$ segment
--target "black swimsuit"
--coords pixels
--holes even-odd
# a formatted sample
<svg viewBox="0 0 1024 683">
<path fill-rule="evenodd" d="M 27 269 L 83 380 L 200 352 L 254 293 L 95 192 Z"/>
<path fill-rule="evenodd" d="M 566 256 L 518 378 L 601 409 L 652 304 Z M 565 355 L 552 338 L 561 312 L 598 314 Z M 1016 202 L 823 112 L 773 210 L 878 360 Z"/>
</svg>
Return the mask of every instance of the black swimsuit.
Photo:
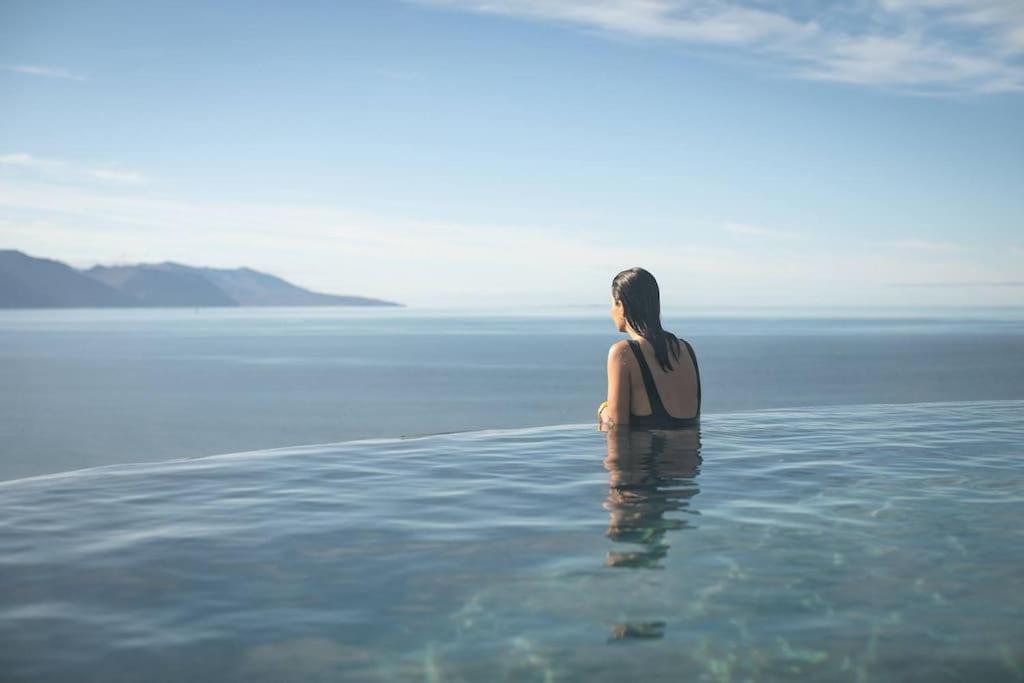
<svg viewBox="0 0 1024 683">
<path fill-rule="evenodd" d="M 628 340 L 629 345 L 638 360 L 642 376 L 652 410 L 652 414 L 639 416 L 630 412 L 630 427 L 641 429 L 681 429 L 699 427 L 701 400 L 701 391 L 699 370 L 694 352 L 689 343 L 684 340 L 680 340 L 685 346 L 693 363 L 697 382 L 697 397 L 698 405 L 696 414 L 688 418 L 678 418 L 669 414 L 665 408 L 656 387 L 652 374 L 641 349 L 639 342 L 632 340 Z"/>
</svg>

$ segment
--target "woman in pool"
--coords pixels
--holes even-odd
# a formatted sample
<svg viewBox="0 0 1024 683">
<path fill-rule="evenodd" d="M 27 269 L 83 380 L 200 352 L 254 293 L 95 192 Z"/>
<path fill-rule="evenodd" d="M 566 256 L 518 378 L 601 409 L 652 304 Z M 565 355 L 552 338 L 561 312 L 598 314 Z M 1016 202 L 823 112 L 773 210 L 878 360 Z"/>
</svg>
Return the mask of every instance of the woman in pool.
<svg viewBox="0 0 1024 683">
<path fill-rule="evenodd" d="M 602 429 L 621 427 L 648 429 L 685 429 L 699 426 L 701 391 L 699 372 L 695 354 L 691 345 L 661 327 L 659 287 L 653 275 L 641 268 L 632 268 L 621 272 L 613 279 L 611 293 L 612 304 L 611 317 L 618 330 L 627 334 L 630 339 L 617 342 L 610 347 L 607 364 L 607 400 L 598 408 L 598 418 Z M 687 350 L 686 355 L 681 352 L 682 345 Z"/>
</svg>

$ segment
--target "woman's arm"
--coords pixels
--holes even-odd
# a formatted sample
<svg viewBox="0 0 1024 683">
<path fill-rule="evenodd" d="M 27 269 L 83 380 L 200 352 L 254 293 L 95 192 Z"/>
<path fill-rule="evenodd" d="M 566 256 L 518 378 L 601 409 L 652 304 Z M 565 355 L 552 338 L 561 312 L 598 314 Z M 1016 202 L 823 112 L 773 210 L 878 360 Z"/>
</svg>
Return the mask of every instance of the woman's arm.
<svg viewBox="0 0 1024 683">
<path fill-rule="evenodd" d="M 629 423 L 630 387 L 626 353 L 628 349 L 628 343 L 624 340 L 612 345 L 609 351 L 607 363 L 607 404 L 600 414 L 601 428 L 612 428 Z"/>
</svg>

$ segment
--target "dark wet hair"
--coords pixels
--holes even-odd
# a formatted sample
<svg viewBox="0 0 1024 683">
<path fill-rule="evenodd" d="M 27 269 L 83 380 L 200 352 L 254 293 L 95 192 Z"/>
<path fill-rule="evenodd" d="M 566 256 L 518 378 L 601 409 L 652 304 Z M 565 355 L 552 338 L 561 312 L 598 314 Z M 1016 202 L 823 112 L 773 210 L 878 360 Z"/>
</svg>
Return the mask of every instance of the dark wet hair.
<svg viewBox="0 0 1024 683">
<path fill-rule="evenodd" d="M 667 372 L 672 370 L 672 363 L 669 356 L 670 347 L 673 359 L 678 359 L 680 354 L 680 345 L 676 336 L 662 328 L 660 314 L 660 292 L 657 282 L 652 274 L 643 268 L 635 267 L 619 272 L 612 280 L 612 294 L 614 301 L 622 303 L 625 320 L 633 330 L 649 342 L 654 349 L 657 360 L 661 368 Z"/>
</svg>

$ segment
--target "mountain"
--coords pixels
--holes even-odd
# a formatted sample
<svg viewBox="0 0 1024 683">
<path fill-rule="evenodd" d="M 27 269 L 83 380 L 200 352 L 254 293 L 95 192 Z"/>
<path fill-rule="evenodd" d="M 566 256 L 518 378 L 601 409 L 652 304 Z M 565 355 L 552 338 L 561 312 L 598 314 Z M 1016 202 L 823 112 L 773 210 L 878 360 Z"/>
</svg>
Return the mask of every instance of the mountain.
<svg viewBox="0 0 1024 683">
<path fill-rule="evenodd" d="M 362 297 L 325 294 L 314 292 L 301 288 L 275 276 L 247 268 L 241 268 L 232 270 L 204 268 L 198 269 L 211 282 L 215 284 L 241 306 L 402 306 L 397 303 Z"/>
<path fill-rule="evenodd" d="M 131 266 L 96 266 L 84 271 L 86 275 L 130 296 L 145 306 L 160 307 L 187 306 L 191 307 L 208 306 L 239 306 L 237 301 L 193 269 L 177 267 L 173 264 L 142 264 Z"/>
<path fill-rule="evenodd" d="M 133 297 L 94 279 L 63 263 L 49 259 L 35 258 L 15 250 L 0 250 L 0 308 L 49 307 L 118 307 L 139 305 Z"/>
<path fill-rule="evenodd" d="M 82 272 L 57 261 L 32 257 L 16 250 L 0 250 L 0 308 L 53 307 L 100 307 L 123 306 L 149 307 L 262 306 L 402 306 L 398 303 L 364 297 L 331 295 L 309 291 L 277 277 L 248 268 L 220 269 L 193 267 L 171 262 L 117 266 L 96 266 Z"/>
</svg>

